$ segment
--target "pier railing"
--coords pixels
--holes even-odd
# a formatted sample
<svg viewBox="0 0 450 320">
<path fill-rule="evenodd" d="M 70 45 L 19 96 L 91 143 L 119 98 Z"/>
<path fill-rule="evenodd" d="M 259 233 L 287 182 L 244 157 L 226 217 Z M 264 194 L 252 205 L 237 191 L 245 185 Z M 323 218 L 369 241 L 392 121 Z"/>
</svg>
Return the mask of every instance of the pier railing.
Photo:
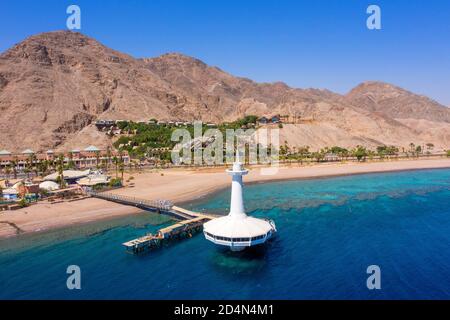
<svg viewBox="0 0 450 320">
<path fill-rule="evenodd" d="M 134 197 L 122 195 L 114 194 L 115 193 L 95 192 L 93 191 L 88 193 L 90 196 L 101 199 L 133 206 L 144 208 L 157 210 L 164 211 L 168 212 L 172 210 L 173 205 L 174 204 L 167 200 L 152 200 L 142 199 Z"/>
</svg>

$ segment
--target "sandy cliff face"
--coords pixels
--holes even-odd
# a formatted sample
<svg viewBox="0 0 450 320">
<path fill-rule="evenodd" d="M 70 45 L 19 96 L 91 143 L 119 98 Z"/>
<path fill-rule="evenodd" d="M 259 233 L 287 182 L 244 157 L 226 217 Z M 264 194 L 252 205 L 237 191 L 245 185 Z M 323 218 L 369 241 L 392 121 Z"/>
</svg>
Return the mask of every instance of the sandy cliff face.
<svg viewBox="0 0 450 320">
<path fill-rule="evenodd" d="M 0 58 L 0 149 L 6 148 L 16 152 L 26 148 L 36 149 L 82 147 L 89 144 L 104 146 L 111 143 L 108 138 L 96 131 L 93 123 L 97 119 L 116 119 L 147 120 L 151 118 L 166 120 L 177 120 L 230 121 L 248 114 L 264 115 L 283 114 L 293 114 L 312 120 L 293 125 L 286 125 L 282 130 L 282 138 L 292 144 L 320 147 L 332 145 L 353 146 L 357 144 L 372 146 L 382 144 L 409 145 L 410 141 L 417 144 L 430 142 L 441 148 L 449 148 L 450 122 L 450 110 L 429 99 L 385 83 L 369 82 L 362 84 L 343 97 L 327 90 L 289 88 L 285 83 L 257 83 L 248 79 L 235 77 L 215 67 L 211 67 L 196 59 L 178 54 L 168 54 L 155 58 L 137 59 L 108 48 L 94 40 L 79 33 L 60 31 L 32 36 L 3 53 Z"/>
</svg>

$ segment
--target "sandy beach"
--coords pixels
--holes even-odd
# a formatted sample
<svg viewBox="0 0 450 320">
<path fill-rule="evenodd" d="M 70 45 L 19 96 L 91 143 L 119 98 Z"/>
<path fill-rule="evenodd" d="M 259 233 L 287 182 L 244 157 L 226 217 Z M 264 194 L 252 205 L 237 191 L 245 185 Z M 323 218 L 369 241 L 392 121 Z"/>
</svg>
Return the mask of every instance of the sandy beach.
<svg viewBox="0 0 450 320">
<path fill-rule="evenodd" d="M 44 231 L 51 229 L 128 215 L 139 214 L 139 209 L 96 199 L 89 198 L 80 201 L 51 204 L 43 202 L 15 211 L 0 212 L 0 238 L 10 237 L 19 234 Z M 193 170 L 179 169 L 153 170 L 140 173 L 135 172 L 125 175 L 126 180 L 133 177 L 130 181 L 135 186 L 128 186 L 114 191 L 114 193 L 148 199 L 166 199 L 178 204 L 200 198 L 229 186 L 230 178 L 221 167 L 216 169 L 201 169 Z M 295 179 L 306 179 L 358 174 L 424 169 L 450 168 L 450 159 L 444 159 L 428 160 L 411 160 L 359 163 L 336 163 L 301 166 L 295 165 L 279 167 L 275 174 L 264 174 L 263 168 L 251 168 L 250 173 L 245 178 L 245 183 L 253 183 Z"/>
</svg>

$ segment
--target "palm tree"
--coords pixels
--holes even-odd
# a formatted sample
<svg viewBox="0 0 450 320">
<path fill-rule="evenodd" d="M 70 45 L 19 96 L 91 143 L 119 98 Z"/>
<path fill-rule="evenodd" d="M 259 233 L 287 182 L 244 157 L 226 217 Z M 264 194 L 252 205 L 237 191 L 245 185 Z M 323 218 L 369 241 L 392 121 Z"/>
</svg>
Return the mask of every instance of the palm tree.
<svg viewBox="0 0 450 320">
<path fill-rule="evenodd" d="M 16 156 L 11 162 L 12 169 L 13 173 L 13 176 L 16 181 L 17 178 L 17 171 L 18 159 Z"/>
<path fill-rule="evenodd" d="M 29 175 L 31 171 L 28 166 L 27 164 L 24 170 L 24 171 L 26 174 L 28 180 L 30 177 L 30 175 Z"/>
<path fill-rule="evenodd" d="M 100 151 L 95 151 L 96 163 L 96 168 L 99 169 Z"/>
<path fill-rule="evenodd" d="M 31 157 L 25 160 L 25 168 L 24 170 L 27 175 L 28 180 L 30 178 L 29 173 L 31 172 L 32 166 L 32 162 Z"/>
<path fill-rule="evenodd" d="M 123 183 L 123 179 L 125 166 L 123 158 L 123 154 L 122 151 L 119 151 L 119 169 L 121 173 L 121 179 Z"/>
<path fill-rule="evenodd" d="M 134 160 L 136 161 L 133 161 L 135 169 L 135 170 L 139 172 L 140 170 L 139 160 Z"/>
<path fill-rule="evenodd" d="M 303 164 L 303 160 L 308 157 L 309 151 L 309 146 L 304 146 L 306 147 L 300 147 L 297 151 L 297 161 L 301 163 L 299 164 Z"/>
<path fill-rule="evenodd" d="M 51 160 L 47 160 L 48 167 L 47 169 L 48 171 L 52 171 L 55 170 L 55 160 L 53 159 L 49 159 Z"/>
<path fill-rule="evenodd" d="M 107 153 L 106 151 L 107 155 L 106 170 L 107 171 L 109 170 L 109 166 L 111 159 L 111 150 L 109 146 L 107 148 Z"/>
<path fill-rule="evenodd" d="M 312 155 L 313 158 L 316 159 L 317 162 L 319 162 L 324 158 L 325 154 L 324 150 L 323 149 L 317 152 L 314 152 Z"/>
<path fill-rule="evenodd" d="M 41 162 L 38 167 L 38 171 L 40 171 L 42 175 L 42 176 L 46 176 L 48 174 L 49 162 L 48 160 L 45 160 Z"/>
<path fill-rule="evenodd" d="M 11 172 L 11 165 L 7 165 L 9 166 L 6 166 L 4 171 L 6 176 L 6 180 L 9 180 L 9 176 Z"/>
<path fill-rule="evenodd" d="M 366 157 L 367 157 L 368 153 L 365 147 L 361 146 L 357 146 L 357 148 L 353 150 L 353 156 L 355 156 L 358 160 L 359 161 L 365 161 Z"/>
<path fill-rule="evenodd" d="M 69 154 L 69 159 L 68 163 L 66 167 L 68 168 L 66 169 L 74 169 L 75 167 L 75 162 L 73 160 L 73 154 L 71 151 Z"/>
<path fill-rule="evenodd" d="M 35 154 L 32 154 L 30 158 L 31 158 L 32 170 L 33 171 L 34 171 L 36 178 L 39 175 L 37 162 L 37 158 Z"/>
<path fill-rule="evenodd" d="M 286 140 L 285 139 L 284 144 L 286 155 L 289 155 L 291 152 L 290 148 L 288 144 L 288 141 Z"/>
<path fill-rule="evenodd" d="M 121 175 L 121 180 L 123 185 L 124 174 L 124 171 L 125 167 L 123 159 L 120 159 L 119 162 L 119 167 Z"/>
<path fill-rule="evenodd" d="M 298 161 L 296 162 L 301 164 L 303 163 L 303 159 L 304 155 L 303 154 L 299 152 L 300 153 L 296 153 L 295 159 Z"/>
<path fill-rule="evenodd" d="M 416 155 L 418 158 L 420 153 L 421 154 L 423 149 L 422 148 L 420 145 L 418 145 L 415 150 L 416 151 Z"/>
<path fill-rule="evenodd" d="M 62 154 L 61 153 L 58 157 L 57 161 L 58 181 L 59 179 L 60 188 L 63 188 L 65 184 L 64 179 L 64 155 Z"/>
<path fill-rule="evenodd" d="M 118 177 L 118 172 L 119 160 L 117 156 L 114 156 L 113 158 L 113 162 L 115 165 L 116 180 Z"/>
<path fill-rule="evenodd" d="M 101 161 L 101 168 L 105 170 L 106 172 L 107 163 L 106 165 L 106 161 L 107 160 L 103 159 Z"/>
<path fill-rule="evenodd" d="M 415 151 L 415 144 L 411 142 L 409 146 L 410 146 L 410 150 L 413 154 Z"/>
<path fill-rule="evenodd" d="M 129 169 L 130 175 L 133 171 L 133 167 L 134 163 L 133 161 L 129 161 L 128 167 L 129 165 Z"/>
</svg>

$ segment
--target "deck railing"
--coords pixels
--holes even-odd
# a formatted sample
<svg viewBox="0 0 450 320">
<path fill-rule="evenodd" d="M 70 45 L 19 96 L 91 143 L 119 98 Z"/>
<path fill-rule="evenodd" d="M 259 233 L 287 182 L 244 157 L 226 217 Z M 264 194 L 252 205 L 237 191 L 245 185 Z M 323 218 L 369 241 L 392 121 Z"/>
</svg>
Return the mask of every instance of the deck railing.
<svg viewBox="0 0 450 320">
<path fill-rule="evenodd" d="M 152 208 L 165 211 L 170 211 L 174 204 L 167 200 L 147 200 L 129 196 L 114 194 L 113 193 L 95 192 L 93 191 L 88 193 L 93 197 L 111 201 L 124 203 L 125 204 Z"/>
</svg>

